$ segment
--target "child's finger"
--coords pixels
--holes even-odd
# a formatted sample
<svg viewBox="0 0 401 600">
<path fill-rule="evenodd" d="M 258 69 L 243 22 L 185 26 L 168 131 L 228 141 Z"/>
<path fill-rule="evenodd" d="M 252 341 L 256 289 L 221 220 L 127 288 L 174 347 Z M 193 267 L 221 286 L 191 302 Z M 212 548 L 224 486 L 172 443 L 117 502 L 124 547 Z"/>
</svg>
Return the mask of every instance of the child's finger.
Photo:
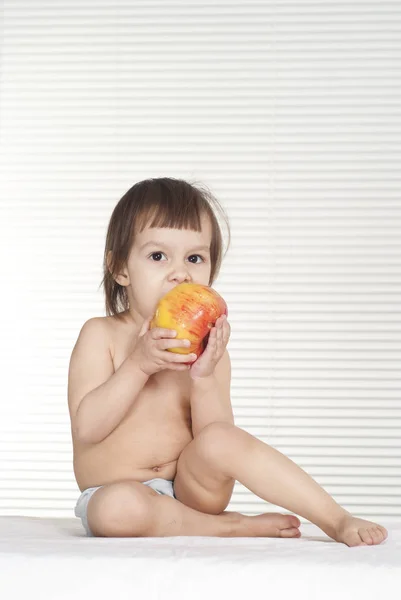
<svg viewBox="0 0 401 600">
<path fill-rule="evenodd" d="M 225 324 L 224 320 L 222 320 L 219 329 L 219 340 L 222 344 L 223 340 L 223 337 L 225 329 Z"/>
</svg>

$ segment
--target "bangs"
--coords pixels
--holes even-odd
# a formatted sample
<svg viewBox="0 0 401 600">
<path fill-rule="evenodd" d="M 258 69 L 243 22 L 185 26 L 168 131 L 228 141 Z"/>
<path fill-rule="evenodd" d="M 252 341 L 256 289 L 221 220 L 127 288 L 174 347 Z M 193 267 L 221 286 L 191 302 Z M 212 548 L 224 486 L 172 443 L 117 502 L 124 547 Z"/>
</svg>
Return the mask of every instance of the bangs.
<svg viewBox="0 0 401 600">
<path fill-rule="evenodd" d="M 138 206 L 138 213 L 135 225 L 136 232 L 142 232 L 147 225 L 150 228 L 171 228 L 192 230 L 197 232 L 201 232 L 201 217 L 202 213 L 209 213 L 210 209 L 202 197 L 194 192 L 193 188 L 189 185 L 185 192 L 181 190 L 182 194 L 177 194 L 177 191 L 159 181 L 157 185 L 151 186 L 142 197 L 141 206 Z"/>
</svg>

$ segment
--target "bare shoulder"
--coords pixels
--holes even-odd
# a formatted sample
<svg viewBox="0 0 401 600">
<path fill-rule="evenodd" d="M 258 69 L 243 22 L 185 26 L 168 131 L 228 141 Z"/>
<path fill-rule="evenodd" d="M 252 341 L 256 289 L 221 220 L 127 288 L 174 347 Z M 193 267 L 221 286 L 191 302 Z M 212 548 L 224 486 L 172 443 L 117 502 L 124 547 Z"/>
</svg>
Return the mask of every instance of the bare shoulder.
<svg viewBox="0 0 401 600">
<path fill-rule="evenodd" d="M 122 312 L 122 317 L 118 318 L 114 316 L 110 316 L 94 317 L 87 320 L 82 327 L 78 337 L 77 344 L 82 340 L 97 344 L 98 342 L 102 349 L 106 344 L 112 358 L 114 358 L 116 351 L 116 347 L 127 335 L 132 335 L 133 331 L 132 323 L 126 317 Z"/>
<path fill-rule="evenodd" d="M 112 325 L 108 317 L 92 317 L 83 324 L 80 331 L 75 345 L 73 351 L 74 352 L 78 346 L 82 345 L 88 342 L 95 343 L 101 343 L 102 346 L 111 342 Z"/>
<path fill-rule="evenodd" d="M 104 317 L 104 325 L 109 341 L 110 352 L 115 365 L 122 363 L 118 358 L 121 353 L 125 357 L 129 352 L 129 348 L 136 339 L 137 328 L 133 323 L 126 315 L 126 313 L 121 313 L 120 318 L 113 316 Z"/>
</svg>

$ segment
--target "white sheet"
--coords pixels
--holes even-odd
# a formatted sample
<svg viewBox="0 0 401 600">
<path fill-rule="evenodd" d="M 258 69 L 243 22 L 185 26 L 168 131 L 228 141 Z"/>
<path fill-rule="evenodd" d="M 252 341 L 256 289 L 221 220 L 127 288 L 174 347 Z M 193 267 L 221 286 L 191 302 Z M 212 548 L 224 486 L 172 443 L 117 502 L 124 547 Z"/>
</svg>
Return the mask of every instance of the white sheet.
<svg viewBox="0 0 401 600">
<path fill-rule="evenodd" d="M 314 525 L 307 523 L 300 526 L 302 537 L 298 539 L 185 537 L 163 538 L 86 538 L 79 519 L 49 519 L 22 517 L 0 517 L 0 599 L 5 600 L 13 599 L 69 600 L 92 599 L 96 600 L 137 599 L 212 600 L 249 600 L 251 594 L 258 598 L 279 599 L 283 598 L 335 600 L 401 599 L 401 523 L 380 521 L 389 531 L 389 537 L 382 545 L 351 548 L 333 541 Z"/>
</svg>

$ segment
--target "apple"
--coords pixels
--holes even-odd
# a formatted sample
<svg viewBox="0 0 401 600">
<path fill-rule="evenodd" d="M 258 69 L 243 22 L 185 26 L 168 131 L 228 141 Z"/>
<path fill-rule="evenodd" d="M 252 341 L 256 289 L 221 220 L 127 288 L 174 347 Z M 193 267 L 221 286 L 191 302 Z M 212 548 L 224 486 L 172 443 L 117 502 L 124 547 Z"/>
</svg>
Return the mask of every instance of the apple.
<svg viewBox="0 0 401 600">
<path fill-rule="evenodd" d="M 183 283 L 176 286 L 161 298 L 158 304 L 149 328 L 160 327 L 176 330 L 178 335 L 173 339 L 189 339 L 192 344 L 188 347 L 174 347 L 167 350 L 175 353 L 186 354 L 194 353 L 199 357 L 206 347 L 210 331 L 221 314 L 229 315 L 227 305 L 223 298 L 214 290 L 210 287 L 205 285 L 189 283 Z"/>
</svg>

